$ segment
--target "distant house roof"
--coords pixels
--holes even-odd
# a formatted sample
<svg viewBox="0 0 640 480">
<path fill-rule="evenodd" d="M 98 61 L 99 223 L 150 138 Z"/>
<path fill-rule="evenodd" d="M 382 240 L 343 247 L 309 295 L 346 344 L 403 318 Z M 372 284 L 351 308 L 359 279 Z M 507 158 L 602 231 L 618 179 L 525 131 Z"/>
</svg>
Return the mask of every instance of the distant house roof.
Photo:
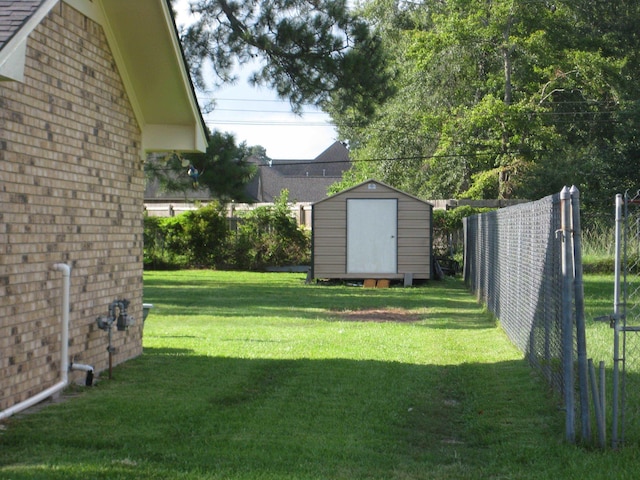
<svg viewBox="0 0 640 480">
<path fill-rule="evenodd" d="M 342 173 L 350 168 L 349 151 L 341 142 L 336 142 L 314 159 L 300 160 L 272 160 L 269 165 L 262 159 L 253 156 L 248 160 L 257 166 L 257 173 L 245 188 L 246 196 L 256 203 L 273 202 L 275 198 L 279 197 L 283 189 L 288 189 L 290 202 L 310 203 L 318 201 L 326 197 L 328 188 L 336 182 L 342 179 Z M 194 190 L 185 193 L 177 192 L 163 192 L 157 181 L 150 181 L 147 185 L 145 192 L 145 202 L 179 202 L 199 200 L 203 201 L 208 200 L 211 196 L 207 189 Z"/>
<path fill-rule="evenodd" d="M 349 153 L 347 148 L 341 142 L 336 141 L 313 160 L 273 160 L 270 167 L 283 176 L 290 176 L 341 177 L 344 170 L 349 169 Z"/>
<path fill-rule="evenodd" d="M 199 109 L 170 8 L 166 0 L 94 0 L 90 2 L 77 0 L 64 1 L 88 17 L 98 21 L 102 25 L 116 65 L 119 70 L 141 131 L 144 151 L 204 151 L 206 147 L 206 128 Z M 60 0 L 0 0 L 0 80 L 23 81 L 28 36 Z"/>
<path fill-rule="evenodd" d="M 272 202 L 281 195 L 282 191 L 286 189 L 289 193 L 288 197 L 290 202 L 313 202 L 326 197 L 328 188 L 335 182 L 340 180 L 341 177 L 330 176 L 306 175 L 296 174 L 292 175 L 284 174 L 274 166 L 270 167 L 262 164 L 259 169 L 258 173 L 251 183 L 247 193 L 257 202 Z"/>
<path fill-rule="evenodd" d="M 336 141 L 316 158 L 312 160 L 274 160 L 267 164 L 256 158 L 254 162 L 259 167 L 256 175 L 252 181 L 247 187 L 246 193 L 256 202 L 273 202 L 285 188 L 289 193 L 289 200 L 293 202 L 313 203 L 326 197 L 329 186 L 342 179 L 342 173 L 350 168 L 349 151 L 341 142 Z"/>
</svg>

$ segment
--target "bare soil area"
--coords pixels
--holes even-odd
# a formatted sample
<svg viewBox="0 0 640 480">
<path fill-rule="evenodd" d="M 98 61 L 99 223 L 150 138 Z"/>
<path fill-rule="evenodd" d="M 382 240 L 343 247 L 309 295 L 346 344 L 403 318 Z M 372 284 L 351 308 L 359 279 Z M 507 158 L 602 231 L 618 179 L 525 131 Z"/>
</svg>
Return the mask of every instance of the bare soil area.
<svg viewBox="0 0 640 480">
<path fill-rule="evenodd" d="M 390 309 L 370 309 L 350 311 L 338 311 L 332 312 L 344 321 L 365 322 L 397 322 L 401 323 L 412 322 L 416 322 L 422 320 L 421 315 L 399 308 L 394 308 Z"/>
</svg>

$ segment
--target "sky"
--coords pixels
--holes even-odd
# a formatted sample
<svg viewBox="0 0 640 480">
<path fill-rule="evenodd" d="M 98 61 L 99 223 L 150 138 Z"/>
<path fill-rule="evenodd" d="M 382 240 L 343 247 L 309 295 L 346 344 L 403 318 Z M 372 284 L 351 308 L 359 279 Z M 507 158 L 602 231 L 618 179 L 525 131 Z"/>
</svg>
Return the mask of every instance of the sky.
<svg viewBox="0 0 640 480">
<path fill-rule="evenodd" d="M 212 112 L 203 114 L 205 122 L 210 129 L 234 134 L 236 143 L 246 142 L 248 146 L 261 146 L 265 148 L 267 156 L 273 159 L 313 159 L 333 144 L 337 137 L 336 129 L 330 124 L 330 116 L 312 107 L 305 108 L 302 116 L 293 114 L 288 101 L 279 100 L 275 92 L 265 87 L 252 87 L 246 79 L 252 68 L 239 70 L 240 81 L 233 85 L 227 85 L 209 92 L 197 92 L 201 106 L 214 98 L 216 107 Z M 179 26 L 189 22 L 188 0 L 179 0 L 176 4 L 177 15 L 176 21 Z"/>
</svg>

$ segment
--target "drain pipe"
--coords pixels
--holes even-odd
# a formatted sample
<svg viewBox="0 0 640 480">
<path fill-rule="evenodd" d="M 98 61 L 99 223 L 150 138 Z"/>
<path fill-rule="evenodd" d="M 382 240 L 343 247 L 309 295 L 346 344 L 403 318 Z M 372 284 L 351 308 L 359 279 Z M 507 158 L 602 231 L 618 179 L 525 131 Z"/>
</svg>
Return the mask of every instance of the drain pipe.
<svg viewBox="0 0 640 480">
<path fill-rule="evenodd" d="M 85 386 L 92 386 L 93 382 L 94 374 L 94 367 L 90 365 L 83 364 L 71 362 L 69 366 L 69 370 L 72 371 L 74 370 L 87 372 L 86 373 Z"/>
<path fill-rule="evenodd" d="M 68 351 L 69 329 L 69 308 L 70 286 L 70 266 L 60 263 L 52 266 L 53 270 L 62 272 L 63 278 L 62 305 L 62 326 L 61 365 L 60 370 L 61 380 L 51 387 L 31 397 L 0 412 L 0 421 L 45 400 L 65 388 L 68 384 Z"/>
</svg>

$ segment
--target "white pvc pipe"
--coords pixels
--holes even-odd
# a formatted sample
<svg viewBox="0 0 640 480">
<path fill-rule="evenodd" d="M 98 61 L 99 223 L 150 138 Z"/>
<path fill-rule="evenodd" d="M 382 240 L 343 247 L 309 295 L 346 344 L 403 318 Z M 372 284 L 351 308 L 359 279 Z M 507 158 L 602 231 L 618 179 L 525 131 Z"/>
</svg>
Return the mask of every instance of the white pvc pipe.
<svg viewBox="0 0 640 480">
<path fill-rule="evenodd" d="M 94 372 L 94 367 L 90 365 L 81 364 L 77 363 L 71 363 L 70 367 L 68 368 L 71 370 L 83 371 L 88 372 Z"/>
<path fill-rule="evenodd" d="M 61 361 L 60 374 L 61 372 L 61 378 L 65 385 L 68 383 L 68 372 L 69 368 L 68 351 L 69 335 L 70 313 L 70 278 L 71 268 L 66 264 L 61 263 L 53 265 L 53 269 L 62 272 L 63 278 L 62 303 L 62 328 Z"/>
<path fill-rule="evenodd" d="M 61 380 L 51 387 L 31 397 L 0 412 L 0 421 L 45 400 L 65 388 L 68 384 L 68 351 L 69 329 L 69 311 L 70 289 L 70 274 L 71 270 L 68 265 L 60 263 L 53 265 L 52 269 L 62 272 L 63 278 L 62 303 L 62 322 L 61 355 L 61 365 L 60 370 L 61 376 Z"/>
</svg>

